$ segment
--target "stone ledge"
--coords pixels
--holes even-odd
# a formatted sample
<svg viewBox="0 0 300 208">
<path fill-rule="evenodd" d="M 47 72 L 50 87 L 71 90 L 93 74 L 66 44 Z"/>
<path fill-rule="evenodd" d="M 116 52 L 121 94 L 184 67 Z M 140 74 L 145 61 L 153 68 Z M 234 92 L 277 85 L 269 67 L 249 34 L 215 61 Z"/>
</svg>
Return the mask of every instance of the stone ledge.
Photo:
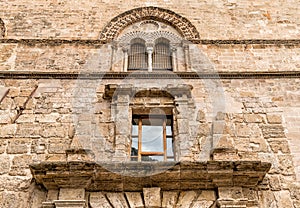
<svg viewBox="0 0 300 208">
<path fill-rule="evenodd" d="M 300 71 L 280 71 L 272 72 L 268 71 L 254 72 L 204 72 L 199 73 L 193 72 L 171 72 L 154 71 L 150 73 L 146 72 L 138 72 L 134 71 L 134 73 L 128 72 L 93 72 L 89 73 L 69 72 L 59 72 L 31 71 L 0 71 L 0 78 L 3 79 L 85 79 L 89 80 L 98 79 L 125 79 L 123 78 L 131 79 L 263 79 L 286 78 L 300 78 Z"/>
<path fill-rule="evenodd" d="M 206 162 L 129 162 L 117 163 L 109 162 L 105 163 L 85 162 L 45 162 L 37 164 L 31 164 L 30 167 L 32 174 L 38 184 L 43 184 L 47 189 L 70 188 L 75 187 L 80 188 L 84 188 L 89 191 L 141 191 L 145 187 L 159 187 L 163 190 L 183 190 L 212 189 L 218 187 L 238 186 L 241 187 L 256 187 L 262 180 L 271 167 L 271 163 L 256 161 L 208 161 Z"/>
</svg>

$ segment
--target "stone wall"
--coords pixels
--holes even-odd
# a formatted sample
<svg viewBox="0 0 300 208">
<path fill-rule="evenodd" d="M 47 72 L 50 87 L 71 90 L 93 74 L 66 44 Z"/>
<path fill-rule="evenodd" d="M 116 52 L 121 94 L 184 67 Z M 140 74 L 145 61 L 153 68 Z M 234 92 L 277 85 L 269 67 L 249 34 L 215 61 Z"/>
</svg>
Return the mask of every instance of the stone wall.
<svg viewBox="0 0 300 208">
<path fill-rule="evenodd" d="M 30 1 L 22 1 L 0 2 L 1 17 L 7 26 L 7 38 L 38 38 L 97 39 L 105 25 L 114 17 L 132 8 L 150 6 L 157 6 L 171 10 L 185 17 L 192 22 L 200 33 L 201 39 L 294 39 L 298 38 L 299 30 L 299 1 L 295 0 L 290 1 L 262 2 L 237 1 L 233 0 L 230 1 L 224 0 L 208 2 L 196 1 L 179 2 L 175 0 L 163 1 L 139 1 L 133 0 L 124 2 L 120 0 L 91 2 L 81 1 L 55 1 L 45 2 L 40 0 Z"/>
<path fill-rule="evenodd" d="M 51 46 L 51 43 L 46 43 L 44 46 L 39 44 L 31 45 L 25 43 L 13 44 L 0 44 L 0 70 L 16 71 L 27 71 L 60 72 L 83 72 L 98 71 L 106 72 L 110 66 L 110 59 L 111 47 L 109 44 L 101 46 L 95 46 L 83 43 L 79 45 L 71 44 L 59 44 L 56 46 Z M 210 66 L 214 65 L 214 71 L 221 72 L 257 72 L 266 71 L 270 72 L 277 71 L 296 71 L 299 67 L 300 54 L 299 49 L 299 44 L 295 45 L 288 45 L 282 44 L 278 45 L 270 44 L 239 44 L 231 45 L 225 44 L 219 45 L 211 44 L 196 46 L 198 45 L 190 46 L 191 62 L 192 70 L 199 72 L 211 72 L 212 70 Z M 122 54 L 115 60 L 114 64 L 122 63 Z M 177 62 L 182 63 L 181 59 Z"/>
<path fill-rule="evenodd" d="M 163 205 L 176 205 L 176 207 L 220 206 L 225 207 L 227 203 L 246 203 L 248 207 L 272 207 L 277 208 L 300 207 L 300 159 L 299 136 L 300 115 L 299 42 L 299 1 L 254 2 L 250 1 L 214 1 L 210 2 L 194 1 L 180 2 L 171 0 L 165 1 L 111 1 L 24 1 L 0 1 L 0 194 L 0 207 L 19 208 L 39 207 L 47 200 L 56 200 L 68 192 L 68 190 L 48 191 L 33 178 L 28 165 L 46 162 L 63 162 L 69 160 L 66 150 L 79 147 L 93 150 L 95 158 L 101 161 L 109 161 L 120 158 L 115 149 L 122 148 L 124 161 L 129 158 L 128 152 L 116 137 L 124 126 L 115 116 L 112 104 L 119 104 L 104 96 L 108 85 L 120 86 L 129 84 L 134 88 L 146 91 L 168 88 L 168 84 L 175 86 L 192 86 L 191 95 L 180 92 L 185 99 L 182 106 L 174 105 L 179 100 L 163 100 L 167 103 L 172 101 L 176 112 L 175 126 L 181 125 L 181 141 L 188 141 L 184 144 L 178 143 L 178 149 L 181 153 L 180 160 L 194 162 L 210 160 L 219 161 L 260 161 L 272 163 L 272 167 L 262 182 L 256 187 L 222 187 L 217 189 L 187 191 L 179 190 L 175 193 L 165 190 L 147 189 L 143 192 L 81 192 L 81 200 L 85 200 L 90 207 L 97 207 L 106 203 L 108 208 L 119 200 L 125 200 L 128 206 L 137 203 L 141 206 L 150 203 L 147 196 L 156 198 Z M 123 79 L 119 77 L 90 79 L 75 79 L 83 73 L 109 71 L 112 45 L 103 43 L 99 38 L 102 30 L 112 18 L 131 9 L 146 6 L 157 6 L 173 11 L 190 21 L 200 33 L 200 44 L 189 44 L 191 80 L 178 75 L 177 79 Z M 207 72 L 214 74 L 213 79 L 199 78 Z M 119 109 L 131 109 L 132 103 L 119 99 L 120 104 L 125 102 L 129 105 Z M 34 73 L 46 74 L 44 78 L 33 78 Z M 162 104 L 161 99 L 153 99 L 150 104 Z M 53 78 L 50 73 L 62 73 Z M 138 104 L 143 105 L 146 100 L 140 99 Z M 170 201 L 163 201 L 167 195 Z M 121 113 L 129 115 L 130 111 Z"/>
<path fill-rule="evenodd" d="M 185 157 L 188 161 L 205 161 L 209 156 L 210 144 L 209 140 L 222 135 L 216 143 L 219 147 L 237 148 L 237 155 L 227 159 L 244 160 L 260 160 L 272 163 L 272 167 L 257 193 L 262 207 L 276 206 L 281 207 L 280 203 L 287 203 L 286 207 L 298 206 L 298 191 L 294 166 L 298 164 L 299 159 L 296 145 L 297 139 L 294 133 L 296 126 L 288 123 L 286 119 L 297 119 L 296 115 L 293 115 L 291 109 L 297 109 L 297 93 L 299 89 L 299 79 L 291 79 L 279 78 L 275 79 L 262 79 L 250 80 L 244 79 L 219 80 L 224 93 L 217 102 L 224 102 L 223 113 L 216 114 L 216 109 L 211 108 L 213 104 L 209 86 L 196 80 L 180 80 L 186 84 L 193 85 L 192 96 L 195 110 L 190 122 L 190 136 L 194 142 L 190 147 L 190 151 Z M 6 79 L 1 81 L 1 87 L 2 97 L 0 106 L 1 167 L 1 178 L 4 182 L 1 187 L 4 206 L 9 207 L 13 197 L 21 197 L 24 201 L 14 207 L 25 207 L 34 200 L 43 200 L 40 198 L 28 200 L 33 191 L 35 196 L 42 197 L 43 193 L 32 184 L 28 164 L 46 161 L 66 161 L 65 150 L 70 148 L 74 133 L 79 126 L 74 126 L 79 116 L 81 122 L 87 121 L 92 130 L 95 121 L 104 140 L 92 144 L 101 152 L 101 160 L 109 160 L 114 150 L 114 124 L 111 120 L 111 111 L 109 101 L 103 99 L 104 89 L 105 84 L 118 84 L 122 80 L 101 80 L 101 83 L 92 86 L 96 86 L 94 102 L 78 103 L 76 99 L 78 84 L 76 80 L 20 80 Z M 156 80 L 148 80 L 146 86 L 151 86 L 157 84 Z M 215 153 L 214 160 L 225 159 Z M 81 113 L 88 108 L 94 108 L 87 114 Z M 80 129 L 87 135 L 95 135 L 91 132 L 85 132 L 85 129 Z M 91 122 L 90 117 L 83 117 L 90 115 L 94 117 Z M 87 83 L 84 89 L 88 89 Z"/>
</svg>

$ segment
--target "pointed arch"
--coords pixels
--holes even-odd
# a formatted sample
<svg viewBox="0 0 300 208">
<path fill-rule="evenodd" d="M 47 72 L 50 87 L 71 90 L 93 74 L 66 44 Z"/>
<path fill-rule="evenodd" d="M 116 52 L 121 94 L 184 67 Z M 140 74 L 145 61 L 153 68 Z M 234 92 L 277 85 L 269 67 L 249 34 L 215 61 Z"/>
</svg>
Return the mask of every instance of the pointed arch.
<svg viewBox="0 0 300 208">
<path fill-rule="evenodd" d="M 136 8 L 125 12 L 115 17 L 105 26 L 100 35 L 100 39 L 105 42 L 109 42 L 115 39 L 125 27 L 136 22 L 144 20 L 151 19 L 163 22 L 168 24 L 175 28 L 183 37 L 185 39 L 192 42 L 199 41 L 200 37 L 198 32 L 195 26 L 186 18 L 179 15 L 172 11 L 157 7 L 150 7 L 146 7 Z"/>
<path fill-rule="evenodd" d="M 3 38 L 5 35 L 5 25 L 2 19 L 0 17 L 0 38 Z"/>
</svg>

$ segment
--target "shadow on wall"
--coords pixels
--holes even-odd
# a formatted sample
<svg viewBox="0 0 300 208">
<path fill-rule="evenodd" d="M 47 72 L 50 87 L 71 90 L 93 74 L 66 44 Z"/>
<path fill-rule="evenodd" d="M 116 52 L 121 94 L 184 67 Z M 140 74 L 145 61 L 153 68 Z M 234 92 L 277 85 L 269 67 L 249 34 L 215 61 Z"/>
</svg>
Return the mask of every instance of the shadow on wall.
<svg viewBox="0 0 300 208">
<path fill-rule="evenodd" d="M 5 25 L 2 19 L 0 17 L 0 38 L 3 38 L 5 35 Z"/>
</svg>

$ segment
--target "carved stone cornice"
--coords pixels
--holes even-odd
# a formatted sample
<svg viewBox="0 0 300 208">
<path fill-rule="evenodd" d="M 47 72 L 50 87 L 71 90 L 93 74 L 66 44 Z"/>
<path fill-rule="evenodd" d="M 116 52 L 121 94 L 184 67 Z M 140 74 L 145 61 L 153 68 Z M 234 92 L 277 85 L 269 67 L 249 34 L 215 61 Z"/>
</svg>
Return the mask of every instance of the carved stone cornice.
<svg viewBox="0 0 300 208">
<path fill-rule="evenodd" d="M 58 39 L 60 38 L 54 39 L 35 39 L 31 38 L 25 39 L 20 39 L 0 38 L 0 43 L 9 44 L 20 44 L 30 46 L 49 46 L 72 45 L 76 45 L 85 46 L 93 48 L 100 48 L 107 42 L 103 40 L 93 39 Z M 278 46 L 282 45 L 299 47 L 300 43 L 300 39 L 251 39 L 235 40 L 219 39 L 215 40 L 207 39 L 198 40 L 190 41 L 190 43 L 204 45 L 229 45 L 227 46 L 236 45 L 261 45 Z"/>
<path fill-rule="evenodd" d="M 271 72 L 267 71 L 255 72 L 203 72 L 199 73 L 193 72 L 182 72 L 154 71 L 150 73 L 148 72 L 138 72 L 134 71 L 134 73 L 128 72 L 93 72 L 89 73 L 67 72 L 53 72 L 31 71 L 0 71 L 0 79 L 92 79 L 126 79 L 163 79 L 263 79 L 286 78 L 300 78 L 300 71 L 281 71 Z"/>
<path fill-rule="evenodd" d="M 226 187 L 230 186 L 247 187 L 256 187 L 262 180 L 271 167 L 271 163 L 256 161 L 217 161 L 195 162 L 105 162 L 69 162 L 45 162 L 30 165 L 31 172 L 37 184 L 41 184 L 47 189 L 69 188 L 76 187 L 84 188 L 89 191 L 141 191 L 143 187 L 154 186 L 159 187 L 163 190 L 185 190 L 208 189 L 213 189 L 217 187 Z"/>
</svg>

